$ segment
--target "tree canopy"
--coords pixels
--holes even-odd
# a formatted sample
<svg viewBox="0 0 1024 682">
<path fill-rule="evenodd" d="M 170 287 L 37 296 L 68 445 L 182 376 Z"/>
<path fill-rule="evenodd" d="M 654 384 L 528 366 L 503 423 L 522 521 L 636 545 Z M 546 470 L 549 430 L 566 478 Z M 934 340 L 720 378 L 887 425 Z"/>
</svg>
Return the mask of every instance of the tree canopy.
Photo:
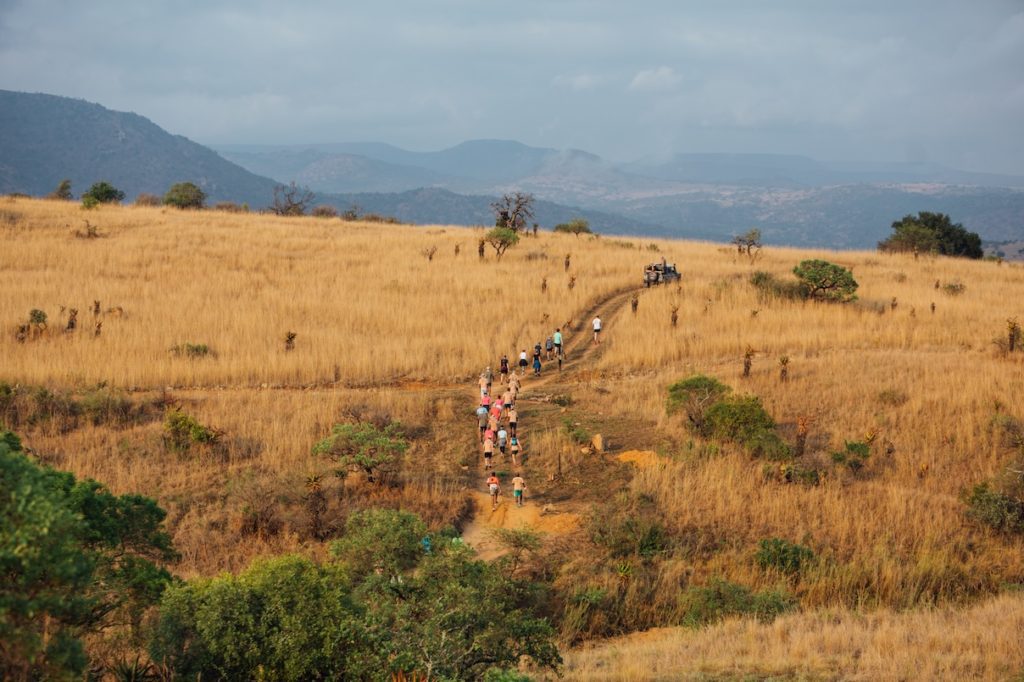
<svg viewBox="0 0 1024 682">
<path fill-rule="evenodd" d="M 82 196 L 83 201 L 91 200 L 97 203 L 118 203 L 124 200 L 125 196 L 124 192 L 118 189 L 106 181 L 101 181 L 93 184 Z"/>
<path fill-rule="evenodd" d="M 478 680 L 491 671 L 513 668 L 523 656 L 530 656 L 536 664 L 554 669 L 561 663 L 550 624 L 538 614 L 542 595 L 533 584 L 506 576 L 499 567 L 477 560 L 472 549 L 437 535 L 425 544 L 426 525 L 411 513 L 389 510 L 369 510 L 350 516 L 345 538 L 332 546 L 336 561 L 322 565 L 300 556 L 285 556 L 257 563 L 237 576 L 228 574 L 172 587 L 165 594 L 150 652 L 155 660 L 165 660 L 182 679 L 212 678 L 321 679 L 379 680 L 400 674 L 447 680 Z"/>
<path fill-rule="evenodd" d="M 593 234 L 588 221 L 583 218 L 578 217 L 572 219 L 568 222 L 555 225 L 554 232 L 573 234 L 578 238 L 581 234 Z"/>
<path fill-rule="evenodd" d="M 842 302 L 848 302 L 856 299 L 855 290 L 859 287 L 850 270 L 823 260 L 812 259 L 803 261 L 794 268 L 794 273 L 800 281 L 804 295 L 808 298 L 827 301 Z"/>
<path fill-rule="evenodd" d="M 505 194 L 497 201 L 490 204 L 496 215 L 495 226 L 499 228 L 507 228 L 517 232 L 525 227 L 528 220 L 531 220 L 534 216 L 533 206 L 534 198 L 532 194 L 520 192 Z"/>
<path fill-rule="evenodd" d="M 507 249 L 518 243 L 519 239 L 518 233 L 510 227 L 495 227 L 485 235 L 485 239 L 495 250 L 497 258 L 500 260 Z"/>
<path fill-rule="evenodd" d="M 204 207 L 206 198 L 206 193 L 199 187 L 191 182 L 182 182 L 172 185 L 163 198 L 163 204 L 173 206 L 182 209 L 200 209 Z"/>
<path fill-rule="evenodd" d="M 935 253 L 941 255 L 964 257 L 976 259 L 983 256 L 981 237 L 976 233 L 967 231 L 960 223 L 953 223 L 949 216 L 941 213 L 919 212 L 917 216 L 907 215 L 901 219 L 892 223 L 893 235 L 878 244 L 879 251 L 894 252 Z"/>
<path fill-rule="evenodd" d="M 19 439 L 9 432 L 0 432 L 0 478 L 4 492 L 0 497 L 0 628 L 0 677 L 6 679 L 62 678 L 82 673 L 86 662 L 80 636 L 116 624 L 138 625 L 143 610 L 158 601 L 171 575 L 156 563 L 175 559 L 168 534 L 163 529 L 164 512 L 153 500 L 135 495 L 115 496 L 94 480 L 76 481 L 73 475 L 38 465 L 23 453 Z"/>
</svg>

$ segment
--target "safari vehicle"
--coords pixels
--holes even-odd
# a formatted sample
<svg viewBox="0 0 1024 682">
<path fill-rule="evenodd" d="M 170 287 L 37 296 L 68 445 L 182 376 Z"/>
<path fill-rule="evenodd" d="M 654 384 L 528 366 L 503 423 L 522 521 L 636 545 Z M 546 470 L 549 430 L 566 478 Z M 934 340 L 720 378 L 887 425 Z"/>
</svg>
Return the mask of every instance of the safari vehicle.
<svg viewBox="0 0 1024 682">
<path fill-rule="evenodd" d="M 644 272 L 644 286 L 649 287 L 653 284 L 671 283 L 670 282 L 681 280 L 681 275 L 678 271 L 675 264 L 668 264 L 664 259 L 659 263 L 655 263 L 647 265 Z"/>
</svg>

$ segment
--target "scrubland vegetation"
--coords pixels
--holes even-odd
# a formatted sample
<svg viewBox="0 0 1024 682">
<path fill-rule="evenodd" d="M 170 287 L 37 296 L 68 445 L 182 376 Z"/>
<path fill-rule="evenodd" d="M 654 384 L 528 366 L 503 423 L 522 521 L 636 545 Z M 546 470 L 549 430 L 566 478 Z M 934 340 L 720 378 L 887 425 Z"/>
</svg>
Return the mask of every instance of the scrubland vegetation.
<svg viewBox="0 0 1024 682">
<path fill-rule="evenodd" d="M 386 589 L 347 550 L 367 509 L 401 510 L 418 530 L 388 546 L 405 559 L 390 576 L 441 600 L 472 589 L 506 590 L 532 648 L 492 661 L 495 669 L 513 668 L 522 652 L 521 672 L 539 675 L 556 660 L 543 643 L 557 640 L 571 679 L 631 679 L 759 675 L 859 678 L 1005 678 L 1024 670 L 1019 631 L 1024 613 L 1024 411 L 1018 398 L 1024 358 L 1019 339 L 1024 267 L 903 253 L 827 252 L 772 247 L 748 254 L 725 245 L 544 233 L 479 258 L 483 228 L 380 226 L 335 219 L 100 205 L 87 211 L 67 202 L 0 199 L 0 425 L 17 433 L 38 462 L 103 482 L 114 494 L 138 493 L 157 500 L 178 558 L 166 567 L 183 581 L 147 608 L 151 634 L 79 630 L 95 663 L 113 670 L 123 650 L 179 672 L 253 670 L 254 658 L 217 659 L 232 647 L 202 624 L 218 621 L 215 596 L 271 590 L 284 578 L 337 596 L 340 611 L 308 616 L 352 624 L 372 619 L 371 635 L 406 643 L 425 636 L 406 622 L 434 616 L 418 601 L 381 601 Z M 568 361 L 561 375 L 548 363 L 540 380 L 525 379 L 520 409 L 531 503 L 545 524 L 498 537 L 505 557 L 483 565 L 448 542 L 478 519 L 473 491 L 482 490 L 473 413 L 476 375 L 506 352 L 512 358 L 560 326 L 567 335 Z M 373 639 L 351 642 L 351 650 L 377 653 L 333 662 L 351 676 L 397 673 L 473 679 L 489 666 L 458 667 L 440 645 L 422 656 L 397 647 L 382 658 Z M 801 293 L 794 267 L 818 259 L 849 269 L 858 286 L 846 302 L 817 301 Z M 665 257 L 683 272 L 681 284 L 640 289 L 643 265 Z M 310 661 L 277 664 L 268 653 L 264 675 L 294 680 Z M 190 659 L 176 648 L 192 628 L 208 637 Z M 601 346 L 590 346 L 586 326 L 597 311 L 606 323 Z M 413 539 L 425 532 L 439 549 L 427 557 Z M 76 237 L 87 217 L 99 238 Z"/>
</svg>

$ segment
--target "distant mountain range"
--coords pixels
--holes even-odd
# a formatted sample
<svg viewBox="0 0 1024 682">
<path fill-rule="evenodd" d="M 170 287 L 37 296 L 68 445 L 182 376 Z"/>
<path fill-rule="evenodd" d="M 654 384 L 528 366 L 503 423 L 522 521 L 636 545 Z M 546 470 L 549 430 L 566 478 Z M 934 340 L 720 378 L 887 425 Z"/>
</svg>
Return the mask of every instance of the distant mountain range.
<svg viewBox="0 0 1024 682">
<path fill-rule="evenodd" d="M 245 202 L 255 209 L 271 204 L 274 185 L 294 181 L 315 190 L 319 203 L 395 216 L 406 222 L 445 224 L 490 224 L 494 218 L 489 203 L 506 191 L 527 191 L 537 196 L 536 221 L 546 228 L 581 215 L 599 232 L 723 240 L 754 227 L 761 229 L 768 243 L 839 248 L 871 247 L 890 233 L 890 223 L 908 213 L 940 210 L 992 243 L 1024 241 L 1024 177 L 972 173 L 930 164 L 873 165 L 823 162 L 800 156 L 756 154 L 681 154 L 617 164 L 585 151 L 530 147 L 514 141 L 473 140 L 436 152 L 415 152 L 382 143 L 346 143 L 281 146 L 259 145 L 226 145 L 209 148 L 167 132 L 140 115 L 113 111 L 81 100 L 0 90 L 0 192 L 50 193 L 63 178 L 71 178 L 77 194 L 97 180 L 108 180 L 132 198 L 143 192 L 162 195 L 171 184 L 187 180 L 202 186 L 212 201 Z"/>
</svg>

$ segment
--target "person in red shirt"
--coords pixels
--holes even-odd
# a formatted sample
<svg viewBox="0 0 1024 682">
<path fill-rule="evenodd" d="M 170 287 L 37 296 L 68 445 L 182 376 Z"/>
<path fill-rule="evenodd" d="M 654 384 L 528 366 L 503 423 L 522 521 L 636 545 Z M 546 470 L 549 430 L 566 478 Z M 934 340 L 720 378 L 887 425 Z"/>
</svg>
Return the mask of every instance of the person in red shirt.
<svg viewBox="0 0 1024 682">
<path fill-rule="evenodd" d="M 500 493 L 500 485 L 499 480 L 494 471 L 492 471 L 486 482 L 491 497 L 492 505 L 492 511 L 496 510 L 498 502 L 498 496 Z"/>
</svg>

